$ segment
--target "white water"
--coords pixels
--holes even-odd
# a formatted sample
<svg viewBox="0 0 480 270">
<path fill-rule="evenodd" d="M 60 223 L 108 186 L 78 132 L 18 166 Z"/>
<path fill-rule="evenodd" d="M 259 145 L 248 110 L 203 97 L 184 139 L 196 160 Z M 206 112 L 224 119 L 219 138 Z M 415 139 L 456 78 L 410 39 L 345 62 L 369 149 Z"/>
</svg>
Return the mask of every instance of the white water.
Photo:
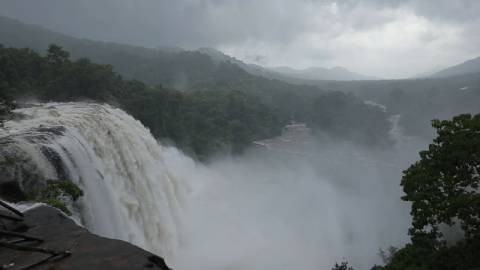
<svg viewBox="0 0 480 270">
<path fill-rule="evenodd" d="M 165 257 L 167 262 L 175 269 L 188 270 L 252 269 L 265 270 L 293 268 L 303 270 L 330 269 L 335 262 L 346 258 L 357 269 L 368 269 L 380 260 L 377 254 L 378 248 L 405 244 L 408 224 L 408 206 L 400 201 L 401 192 L 399 184 L 402 169 L 411 162 L 412 156 L 403 156 L 404 147 L 399 147 L 390 152 L 374 152 L 344 144 L 332 142 L 304 147 L 311 150 L 303 156 L 279 151 L 256 151 L 237 159 L 222 159 L 206 167 L 198 165 L 175 149 L 161 146 L 141 124 L 122 111 L 106 105 L 79 103 L 52 103 L 17 111 L 30 116 L 25 120 L 7 122 L 0 136 L 12 135 L 39 166 L 45 175 L 55 178 L 55 169 L 39 148 L 45 144 L 59 154 L 71 179 L 85 191 L 85 195 L 75 206 L 78 217 L 85 226 L 94 232 L 104 236 L 126 240 Z M 64 135 L 59 137 L 51 136 L 32 142 L 18 135 L 34 132 L 39 126 L 48 127 L 62 126 L 66 128 Z M 393 129 L 391 135 L 398 135 L 398 129 Z"/>
<path fill-rule="evenodd" d="M 81 198 L 76 210 L 82 223 L 93 232 L 103 236 L 120 239 L 131 242 L 158 254 L 167 255 L 177 247 L 181 210 L 185 195 L 186 186 L 182 177 L 176 171 L 180 162 L 186 170 L 195 164 L 174 149 L 160 146 L 147 130 L 140 123 L 124 112 L 106 105 L 79 103 L 63 104 L 50 102 L 50 104 L 17 110 L 17 112 L 27 115 L 28 119 L 17 122 L 11 121 L 5 123 L 5 128 L 0 135 L 13 135 L 19 146 L 31 156 L 47 177 L 56 179 L 56 171 L 41 151 L 41 146 L 47 146 L 59 154 L 71 180 L 76 183 L 84 190 L 85 196 Z M 18 134 L 43 135 L 35 130 L 40 127 L 45 128 L 62 126 L 66 128 L 64 135 L 59 137 L 49 136 L 41 136 L 41 140 L 31 142 Z"/>
</svg>

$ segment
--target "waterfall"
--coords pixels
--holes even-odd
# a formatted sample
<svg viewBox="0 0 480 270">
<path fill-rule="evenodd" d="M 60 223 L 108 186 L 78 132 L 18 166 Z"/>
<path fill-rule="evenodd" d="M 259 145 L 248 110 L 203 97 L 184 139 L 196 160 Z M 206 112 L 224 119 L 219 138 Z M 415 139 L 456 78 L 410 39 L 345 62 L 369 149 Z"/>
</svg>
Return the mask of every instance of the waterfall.
<svg viewBox="0 0 480 270">
<path fill-rule="evenodd" d="M 123 111 L 110 106 L 90 103 L 48 103 L 15 110 L 22 116 L 20 121 L 8 121 L 0 132 L 0 137 L 9 138 L 36 164 L 40 174 L 47 179 L 56 179 L 67 178 L 75 183 L 83 190 L 85 195 L 74 205 L 75 214 L 82 224 L 95 233 L 103 236 L 127 241 L 164 256 L 170 253 L 178 243 L 180 220 L 186 189 L 185 180 L 176 172 L 179 165 L 185 170 L 196 167 L 194 162 L 180 154 L 176 149 L 161 146 L 143 125 Z"/>
<path fill-rule="evenodd" d="M 399 184 L 402 169 L 413 161 L 417 153 L 400 141 L 391 149 L 369 149 L 328 139 L 323 143 L 313 142 L 294 151 L 295 155 L 262 148 L 251 149 L 239 157 L 223 157 L 213 161 L 207 166 L 197 164 L 174 148 L 160 145 L 142 124 L 121 110 L 110 106 L 90 103 L 46 103 L 15 110 L 18 119 L 5 122 L 5 127 L 0 130 L 0 146 L 5 139 L 33 165 L 26 167 L 46 179 L 66 179 L 74 181 L 86 194 L 72 205 L 75 218 L 92 232 L 110 238 L 122 239 L 165 257 L 168 264 L 175 269 L 198 269 L 203 270 L 242 269 L 263 270 L 292 268 L 308 270 L 329 268 L 344 257 L 357 269 L 367 269 L 381 260 L 376 254 L 379 247 L 402 246 L 407 240 L 406 232 L 409 224 L 408 206 L 401 202 L 401 191 Z M 397 117 L 392 117 L 392 137 L 402 136 Z"/>
</svg>

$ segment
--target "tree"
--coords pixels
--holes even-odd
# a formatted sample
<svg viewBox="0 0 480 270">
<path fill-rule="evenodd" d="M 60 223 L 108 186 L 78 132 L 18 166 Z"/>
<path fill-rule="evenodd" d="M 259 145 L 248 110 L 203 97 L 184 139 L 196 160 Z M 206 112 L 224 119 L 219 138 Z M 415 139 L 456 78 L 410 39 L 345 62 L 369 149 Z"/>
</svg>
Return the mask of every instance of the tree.
<svg viewBox="0 0 480 270">
<path fill-rule="evenodd" d="M 346 261 L 344 261 L 340 263 L 340 265 L 337 263 L 336 262 L 334 268 L 331 269 L 334 270 L 355 270 L 352 267 L 348 266 L 348 262 Z"/>
<path fill-rule="evenodd" d="M 68 61 L 70 54 L 61 47 L 57 45 L 53 44 L 50 44 L 47 53 L 47 59 L 49 63 L 55 66 L 57 66 L 62 65 Z"/>
<path fill-rule="evenodd" d="M 436 120 L 432 121 L 432 125 L 437 131 L 437 136 L 427 150 L 420 152 L 421 159 L 409 167 L 404 173 L 401 184 L 406 195 L 401 199 L 411 202 L 412 225 L 410 231 L 413 240 L 422 236 L 427 236 L 433 239 L 441 239 L 442 235 L 439 229 L 439 225 L 444 224 L 451 226 L 459 222 L 467 240 L 480 237 L 480 194 L 479 190 L 480 178 L 480 114 L 473 116 L 469 114 L 464 114 L 455 117 L 451 120 L 440 121 Z"/>
</svg>

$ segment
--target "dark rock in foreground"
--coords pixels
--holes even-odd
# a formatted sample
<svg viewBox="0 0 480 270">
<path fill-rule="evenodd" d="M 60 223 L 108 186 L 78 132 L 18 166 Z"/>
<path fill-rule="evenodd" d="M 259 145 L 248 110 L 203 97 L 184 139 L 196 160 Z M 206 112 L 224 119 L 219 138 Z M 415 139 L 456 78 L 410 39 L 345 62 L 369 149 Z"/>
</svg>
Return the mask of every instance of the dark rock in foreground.
<svg viewBox="0 0 480 270">
<path fill-rule="evenodd" d="M 67 251 L 72 254 L 63 258 L 59 257 L 55 260 L 50 260 L 40 263 L 51 256 L 45 253 L 12 249 L 4 246 L 0 247 L 0 269 L 16 270 L 21 269 L 86 269 L 90 270 L 97 269 L 168 269 L 162 258 L 124 241 L 108 239 L 92 234 L 87 230 L 77 225 L 70 219 L 54 208 L 43 206 L 25 212 L 24 220 L 20 222 L 9 221 L 5 223 L 2 229 L 45 239 L 43 243 L 27 242 L 18 245 L 27 247 L 42 248 L 58 251 Z M 8 241 L 12 241 L 12 237 L 7 237 L 0 233 L 0 240 L 3 244 Z M 31 268 L 31 266 L 39 264 Z"/>
</svg>

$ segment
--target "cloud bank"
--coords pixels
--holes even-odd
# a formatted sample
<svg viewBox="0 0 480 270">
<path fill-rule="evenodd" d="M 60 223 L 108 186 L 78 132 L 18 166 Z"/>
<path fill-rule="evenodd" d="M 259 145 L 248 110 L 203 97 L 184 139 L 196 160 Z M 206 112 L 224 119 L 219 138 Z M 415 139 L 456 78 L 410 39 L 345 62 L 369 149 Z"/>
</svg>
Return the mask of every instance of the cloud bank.
<svg viewBox="0 0 480 270">
<path fill-rule="evenodd" d="M 312 66 L 343 66 L 355 71 L 384 78 L 397 78 L 410 76 L 443 66 L 448 66 L 480 55 L 480 2 L 475 0 L 448 1 L 401 0 L 346 0 L 342 1 L 320 0 L 221 0 L 144 0 L 140 1 L 126 0 L 79 0 L 75 1 L 55 0 L 0 0 L 0 14 L 17 18 L 24 21 L 43 25 L 54 30 L 81 37 L 126 43 L 150 47 L 163 46 L 177 46 L 189 49 L 205 46 L 217 48 L 242 60 L 269 66 L 290 66 L 300 68 Z"/>
</svg>

